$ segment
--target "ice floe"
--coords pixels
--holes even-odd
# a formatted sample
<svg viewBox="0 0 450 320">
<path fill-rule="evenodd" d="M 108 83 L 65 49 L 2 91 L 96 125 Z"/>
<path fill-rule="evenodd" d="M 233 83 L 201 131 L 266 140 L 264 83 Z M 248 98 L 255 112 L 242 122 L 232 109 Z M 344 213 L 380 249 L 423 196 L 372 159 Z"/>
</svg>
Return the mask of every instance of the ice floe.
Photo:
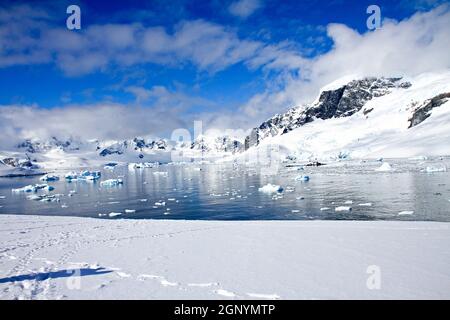
<svg viewBox="0 0 450 320">
<path fill-rule="evenodd" d="M 298 176 L 294 179 L 297 181 L 299 181 L 306 182 L 310 180 L 310 177 L 306 175 L 301 175 L 299 176 Z"/>
<path fill-rule="evenodd" d="M 358 206 L 365 207 L 371 207 L 372 205 L 372 203 L 361 203 L 359 204 L 358 205 Z"/>
<path fill-rule="evenodd" d="M 409 215 L 413 215 L 414 213 L 414 211 L 402 211 L 397 214 L 400 216 Z"/>
<path fill-rule="evenodd" d="M 103 187 L 113 187 L 118 186 L 123 184 L 123 180 L 121 179 L 109 179 L 104 181 L 103 181 L 99 184 Z"/>
<path fill-rule="evenodd" d="M 33 185 L 28 185 L 24 187 L 15 189 L 12 189 L 12 192 L 16 193 L 27 192 L 36 192 L 39 190 L 45 189 L 49 191 L 49 186 L 48 184 L 37 184 Z M 54 189 L 53 187 L 50 188 L 53 188 L 52 190 Z"/>
<path fill-rule="evenodd" d="M 445 166 L 437 167 L 427 166 L 425 170 L 425 172 L 430 173 L 447 172 L 447 168 Z"/>
<path fill-rule="evenodd" d="M 337 212 L 347 212 L 352 210 L 352 208 L 348 206 L 338 206 L 340 207 L 336 207 L 335 210 Z"/>
<path fill-rule="evenodd" d="M 93 181 L 98 180 L 101 176 L 101 172 L 99 171 L 83 171 L 79 173 L 72 171 L 73 172 L 69 172 L 65 175 L 65 179 L 68 181 Z"/>
<path fill-rule="evenodd" d="M 108 214 L 109 217 L 113 217 L 120 216 L 123 214 L 121 213 L 116 212 L 112 212 Z"/>
<path fill-rule="evenodd" d="M 136 169 L 153 168 L 160 166 L 159 165 L 159 163 L 143 162 L 145 163 L 129 163 L 128 165 L 128 169 L 132 170 Z"/>
<path fill-rule="evenodd" d="M 392 166 L 388 163 L 386 162 L 382 164 L 379 168 L 375 169 L 375 171 L 382 172 L 388 172 L 393 170 Z"/>
<path fill-rule="evenodd" d="M 53 181 L 57 181 L 59 180 L 59 176 L 46 174 L 47 175 L 45 175 L 39 179 L 42 181 L 47 181 L 45 182 Z"/>
<path fill-rule="evenodd" d="M 283 188 L 281 186 L 277 185 L 273 185 L 269 183 L 269 184 L 266 185 L 258 189 L 259 192 L 270 194 L 275 193 L 279 193 L 283 192 Z"/>
</svg>

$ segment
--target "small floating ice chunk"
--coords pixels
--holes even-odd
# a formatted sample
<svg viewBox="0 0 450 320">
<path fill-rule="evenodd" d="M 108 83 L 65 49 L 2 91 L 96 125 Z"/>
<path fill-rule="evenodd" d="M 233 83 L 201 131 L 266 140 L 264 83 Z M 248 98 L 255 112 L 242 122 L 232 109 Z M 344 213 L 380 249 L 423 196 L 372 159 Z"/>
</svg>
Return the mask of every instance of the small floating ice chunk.
<svg viewBox="0 0 450 320">
<path fill-rule="evenodd" d="M 74 172 L 70 172 L 65 175 L 65 179 L 69 181 L 76 181 L 80 180 L 82 181 L 86 180 L 93 181 L 98 180 L 101 176 L 101 172 L 99 171 L 89 171 L 85 170 L 87 171 L 83 171 L 80 173 Z"/>
<path fill-rule="evenodd" d="M 402 211 L 397 214 L 400 216 L 409 215 L 413 215 L 414 213 L 414 211 Z"/>
<path fill-rule="evenodd" d="M 321 210 L 319 211 L 327 211 L 332 209 L 328 207 L 324 207 L 319 209 Z"/>
<path fill-rule="evenodd" d="M 159 176 L 166 177 L 168 176 L 168 172 L 156 171 L 158 172 L 153 172 L 153 174 Z"/>
<path fill-rule="evenodd" d="M 372 203 L 360 203 L 362 204 L 358 204 L 358 206 L 367 207 L 371 207 L 372 205 Z"/>
<path fill-rule="evenodd" d="M 43 189 L 49 187 L 47 184 L 37 184 L 35 185 L 28 185 L 24 187 L 16 189 L 12 189 L 12 192 L 16 193 L 27 192 L 37 192 L 38 190 Z"/>
<path fill-rule="evenodd" d="M 54 190 L 55 188 L 52 186 L 47 185 L 47 186 L 43 188 L 44 190 L 49 191 L 49 192 Z"/>
<path fill-rule="evenodd" d="M 347 212 L 352 210 L 352 208 L 347 206 L 338 206 L 340 207 L 336 207 L 335 210 L 337 212 L 342 212 L 347 211 Z"/>
<path fill-rule="evenodd" d="M 99 184 L 104 187 L 111 187 L 118 186 L 123 184 L 123 180 L 121 179 L 111 179 L 100 182 L 102 183 Z"/>
<path fill-rule="evenodd" d="M 144 163 L 129 163 L 128 165 L 128 169 L 130 170 L 139 169 L 150 168 L 154 168 L 159 166 L 159 163 L 154 163 L 146 162 Z"/>
<path fill-rule="evenodd" d="M 382 164 L 379 168 L 375 169 L 375 171 L 382 172 L 388 172 L 393 170 L 393 169 L 389 163 L 386 162 Z"/>
<path fill-rule="evenodd" d="M 302 175 L 298 176 L 294 179 L 297 181 L 308 182 L 310 179 L 310 177 L 306 175 Z"/>
<path fill-rule="evenodd" d="M 429 173 L 446 172 L 447 172 L 447 168 L 445 166 L 439 167 L 437 167 L 427 166 L 425 170 L 425 172 Z"/>
<path fill-rule="evenodd" d="M 164 206 L 167 204 L 164 202 L 155 202 L 154 205 L 157 206 Z"/>
<path fill-rule="evenodd" d="M 52 181 L 57 181 L 59 180 L 59 176 L 46 174 L 47 175 L 45 175 L 39 179 L 42 181 L 47 181 L 45 182 Z"/>
<path fill-rule="evenodd" d="M 273 185 L 269 183 L 269 184 L 266 185 L 258 189 L 259 192 L 270 194 L 275 193 L 279 193 L 283 192 L 283 188 L 281 186 L 277 185 Z"/>
<path fill-rule="evenodd" d="M 117 163 L 107 163 L 106 165 L 105 163 L 104 169 L 107 170 L 114 170 L 117 165 Z"/>
<path fill-rule="evenodd" d="M 344 204 L 353 204 L 353 201 L 351 200 L 347 200 L 349 201 L 345 201 Z"/>
<path fill-rule="evenodd" d="M 112 212 L 110 214 L 109 212 L 109 217 L 114 217 L 123 215 L 121 214 L 123 213 Z"/>
<path fill-rule="evenodd" d="M 38 201 L 42 199 L 42 196 L 36 195 L 30 195 L 32 196 L 28 196 L 27 199 L 30 200 Z"/>
<path fill-rule="evenodd" d="M 65 175 L 65 179 L 70 181 L 72 180 L 76 180 L 78 178 L 78 174 L 76 172 L 72 171 L 73 172 L 69 172 Z"/>
<path fill-rule="evenodd" d="M 130 214 L 137 212 L 136 211 L 136 210 L 129 209 L 125 209 L 125 213 Z"/>
</svg>

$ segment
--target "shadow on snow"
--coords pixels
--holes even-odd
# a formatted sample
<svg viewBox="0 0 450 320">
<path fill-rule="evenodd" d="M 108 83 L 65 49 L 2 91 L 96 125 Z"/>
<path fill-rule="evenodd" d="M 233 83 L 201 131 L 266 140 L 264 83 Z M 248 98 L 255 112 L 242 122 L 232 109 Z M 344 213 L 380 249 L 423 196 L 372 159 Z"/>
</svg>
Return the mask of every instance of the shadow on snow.
<svg viewBox="0 0 450 320">
<path fill-rule="evenodd" d="M 113 272 L 104 268 L 98 268 L 94 269 L 88 268 L 83 268 L 81 269 L 69 269 L 57 271 L 38 273 L 34 273 L 15 276 L 3 278 L 0 278 L 0 284 L 4 283 L 20 281 L 31 280 L 43 281 L 49 279 L 66 278 L 74 276 L 88 276 L 105 274 Z"/>
</svg>

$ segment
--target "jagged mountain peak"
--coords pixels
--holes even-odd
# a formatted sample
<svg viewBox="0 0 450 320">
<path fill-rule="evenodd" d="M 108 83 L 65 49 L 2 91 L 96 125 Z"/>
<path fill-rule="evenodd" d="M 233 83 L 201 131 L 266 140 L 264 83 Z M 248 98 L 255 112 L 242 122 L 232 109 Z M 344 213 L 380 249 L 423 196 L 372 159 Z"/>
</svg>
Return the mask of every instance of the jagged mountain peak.
<svg viewBox="0 0 450 320">
<path fill-rule="evenodd" d="M 396 88 L 406 89 L 411 87 L 411 83 L 404 81 L 403 83 L 401 77 L 394 78 L 376 77 L 367 77 L 365 78 L 352 80 L 344 84 L 329 86 L 321 92 L 318 98 L 315 102 L 309 105 L 300 106 L 289 109 L 285 114 L 278 114 L 264 122 L 258 127 L 253 129 L 250 134 L 245 140 L 245 150 L 257 145 L 264 139 L 268 137 L 286 133 L 294 129 L 318 119 L 323 120 L 340 117 L 347 117 L 359 112 L 366 102 L 372 99 L 386 95 Z"/>
</svg>

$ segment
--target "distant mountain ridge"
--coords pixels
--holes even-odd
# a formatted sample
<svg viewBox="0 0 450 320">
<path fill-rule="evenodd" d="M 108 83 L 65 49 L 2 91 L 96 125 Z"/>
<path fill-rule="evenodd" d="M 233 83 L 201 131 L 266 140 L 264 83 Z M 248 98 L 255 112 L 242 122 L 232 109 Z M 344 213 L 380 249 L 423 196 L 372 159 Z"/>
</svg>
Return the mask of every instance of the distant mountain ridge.
<svg viewBox="0 0 450 320">
<path fill-rule="evenodd" d="M 388 78 L 369 77 L 350 80 L 338 80 L 323 88 L 314 102 L 289 109 L 284 113 L 275 115 L 249 131 L 249 135 L 242 141 L 228 136 L 216 137 L 200 135 L 193 141 L 179 142 L 166 139 L 137 137 L 116 141 L 61 139 L 54 137 L 46 141 L 26 140 L 17 145 L 16 150 L 0 152 L 0 162 L 12 167 L 33 166 L 38 163 L 57 166 L 65 164 L 88 165 L 92 162 L 117 161 L 127 162 L 142 161 L 159 161 L 170 162 L 173 150 L 184 154 L 181 161 L 194 161 L 200 159 L 235 159 L 258 151 L 260 145 L 270 143 L 280 145 L 279 159 L 339 159 L 347 157 L 359 158 L 384 156 L 403 157 L 426 154 L 450 155 L 450 70 L 440 73 L 420 75 L 406 80 L 400 77 Z"/>
</svg>

